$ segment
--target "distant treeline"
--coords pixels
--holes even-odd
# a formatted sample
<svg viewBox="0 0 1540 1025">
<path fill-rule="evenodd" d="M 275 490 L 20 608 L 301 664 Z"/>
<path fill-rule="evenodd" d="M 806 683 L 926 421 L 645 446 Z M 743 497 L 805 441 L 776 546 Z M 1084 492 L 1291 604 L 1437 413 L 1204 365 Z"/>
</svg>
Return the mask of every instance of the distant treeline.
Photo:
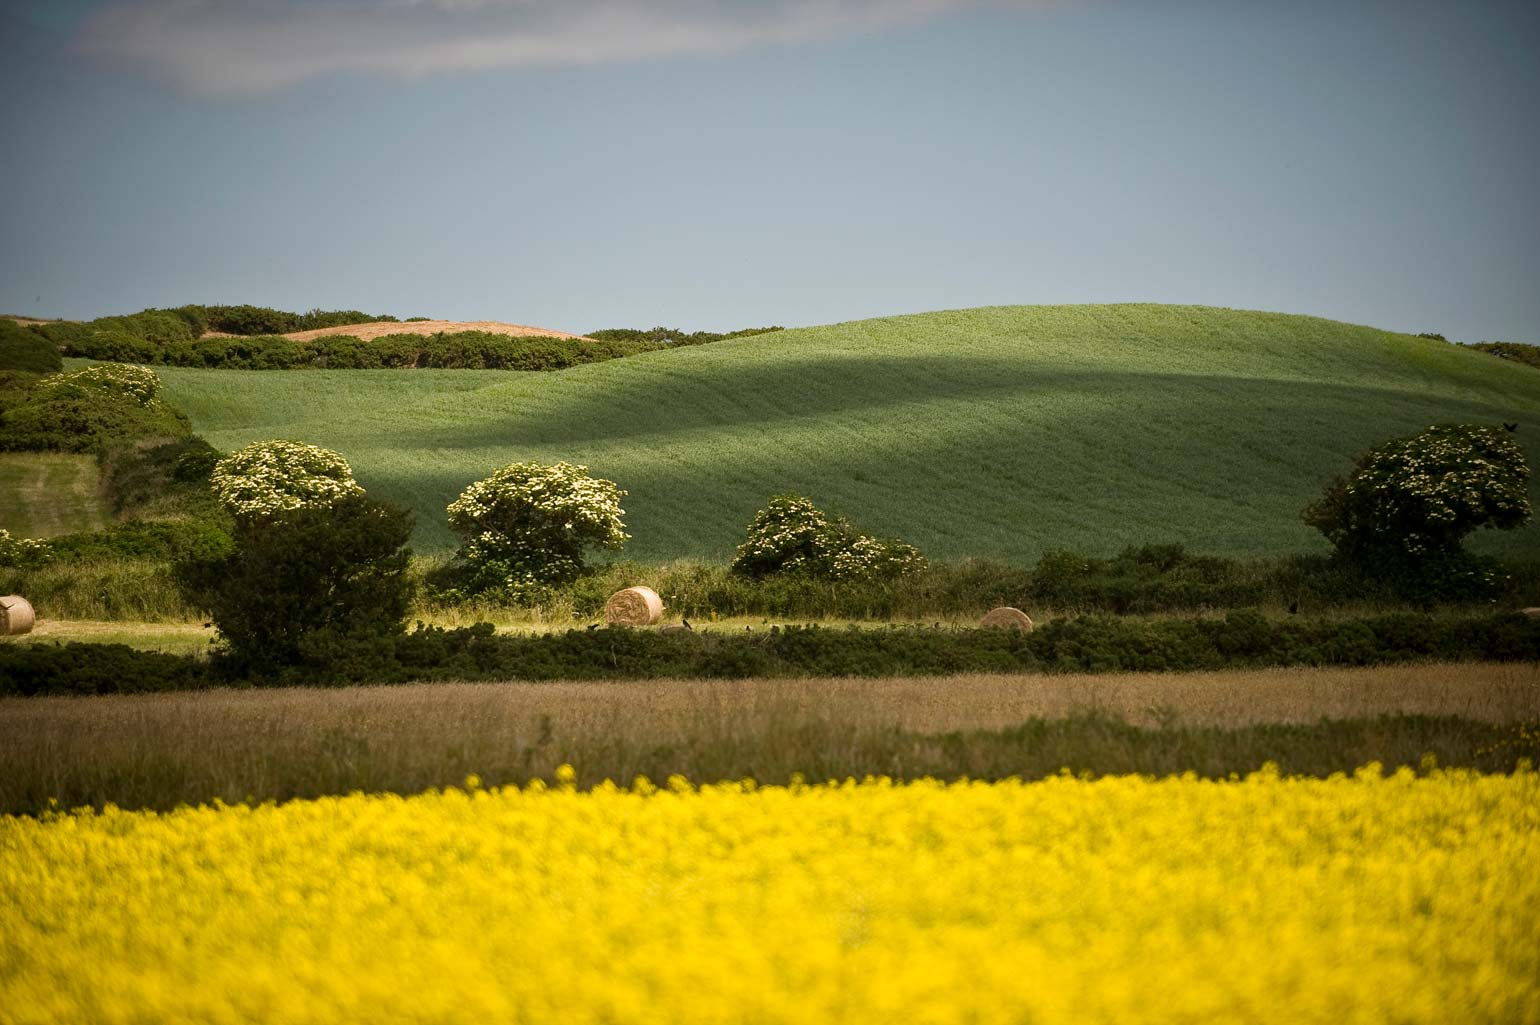
<svg viewBox="0 0 1540 1025">
<path fill-rule="evenodd" d="M 1506 360 L 1522 363 L 1540 369 L 1540 346 L 1513 342 L 1491 342 L 1484 341 L 1475 343 L 1454 343 L 1461 346 L 1490 354 Z M 1449 341 L 1442 333 L 1433 332 L 1422 332 L 1415 337 L 1444 342 Z"/>
<path fill-rule="evenodd" d="M 1540 370 L 1540 345 L 1505 342 L 1481 342 L 1471 343 L 1464 346 L 1493 355 L 1506 360 L 1524 364 Z"/>
<path fill-rule="evenodd" d="M 456 369 L 553 370 L 630 355 L 662 346 L 538 336 L 512 336 L 476 331 L 428 335 L 394 334 L 364 341 L 347 335 L 327 336 L 308 341 L 297 341 L 279 336 L 213 337 L 165 343 L 118 334 L 90 335 L 62 344 L 63 355 L 99 360 L 168 366 L 252 370 L 347 369 Z"/>
<path fill-rule="evenodd" d="M 690 332 L 660 326 L 647 329 L 614 328 L 590 332 L 588 337 L 600 340 L 641 344 L 650 344 L 656 347 L 668 347 L 703 344 L 718 341 L 782 331 L 783 327 L 779 325 L 744 329 L 723 333 L 702 331 Z"/>
<path fill-rule="evenodd" d="M 473 369 L 552 370 L 678 346 L 692 345 L 782 330 L 779 326 L 727 332 L 686 332 L 664 327 L 645 329 L 609 329 L 591 334 L 592 341 L 542 336 L 511 336 L 474 331 L 422 335 L 401 333 L 364 341 L 344 334 L 302 342 L 280 337 L 287 333 L 333 328 L 371 322 L 398 322 L 395 316 L 350 310 L 297 313 L 247 305 L 189 305 L 87 321 L 50 321 L 22 329 L 6 320 L 15 335 L 43 340 L 60 355 L 101 361 L 222 369 Z M 46 352 L 27 355 L 28 366 L 53 358 Z M 235 337 L 202 337 L 210 333 Z M 429 319 L 415 316 L 406 322 Z"/>
</svg>

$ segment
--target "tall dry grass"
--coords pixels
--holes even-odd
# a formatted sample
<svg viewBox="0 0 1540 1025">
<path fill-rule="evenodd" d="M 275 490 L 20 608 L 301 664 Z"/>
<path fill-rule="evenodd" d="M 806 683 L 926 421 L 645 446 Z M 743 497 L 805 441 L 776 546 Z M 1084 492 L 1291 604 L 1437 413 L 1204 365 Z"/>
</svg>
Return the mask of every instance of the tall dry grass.
<svg viewBox="0 0 1540 1025">
<path fill-rule="evenodd" d="M 32 813 L 49 803 L 163 807 L 211 800 L 284 799 L 360 790 L 410 792 L 458 783 L 474 772 L 490 784 L 546 778 L 568 761 L 586 783 L 681 774 L 696 780 L 751 777 L 773 783 L 800 772 L 814 778 L 875 774 L 995 777 L 1050 774 L 1064 767 L 1099 772 L 1246 772 L 1271 759 L 1288 771 L 1329 774 L 1371 761 L 1415 765 L 1429 752 L 1444 762 L 1504 771 L 1533 745 L 1523 724 L 1540 722 L 1540 667 L 1473 664 L 1359 669 L 1294 669 L 1212 673 L 700 682 L 439 684 L 337 689 L 224 690 L 178 694 L 0 700 L 0 811 Z"/>
</svg>

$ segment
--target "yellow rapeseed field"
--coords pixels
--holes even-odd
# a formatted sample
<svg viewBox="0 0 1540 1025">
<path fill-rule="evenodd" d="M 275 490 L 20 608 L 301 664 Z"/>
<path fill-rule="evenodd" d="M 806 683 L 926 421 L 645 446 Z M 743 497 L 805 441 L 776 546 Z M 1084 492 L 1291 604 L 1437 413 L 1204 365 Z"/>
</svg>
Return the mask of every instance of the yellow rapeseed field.
<svg viewBox="0 0 1540 1025">
<path fill-rule="evenodd" d="M 1034 783 L 854 783 L 760 789 L 750 783 L 574 790 L 570 785 L 454 790 L 411 797 L 357 795 L 284 804 L 0 819 L 0 1019 L 7 1023 L 472 1023 L 1163 1023 L 1234 1021 L 1290 1023 L 1540 1023 L 1540 775 L 1485 776 L 1456 771 L 1384 776 L 1374 766 L 1351 777 L 1293 779 L 1266 772 L 1236 781 L 1056 778 Z"/>
</svg>

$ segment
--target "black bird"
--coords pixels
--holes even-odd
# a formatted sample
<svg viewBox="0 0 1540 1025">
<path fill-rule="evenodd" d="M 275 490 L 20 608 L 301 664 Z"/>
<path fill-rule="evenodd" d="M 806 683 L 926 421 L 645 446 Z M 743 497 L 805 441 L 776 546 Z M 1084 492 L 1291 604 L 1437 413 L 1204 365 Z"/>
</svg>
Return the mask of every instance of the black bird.
<svg viewBox="0 0 1540 1025">
<path fill-rule="evenodd" d="M 1299 610 L 1299 604 L 1297 599 L 1289 604 L 1288 611 L 1290 615 L 1297 614 Z"/>
<path fill-rule="evenodd" d="M 1518 428 L 1518 423 L 1514 422 L 1508 422 L 1504 421 L 1503 425 L 1506 430 L 1510 432 L 1515 432 Z"/>
</svg>

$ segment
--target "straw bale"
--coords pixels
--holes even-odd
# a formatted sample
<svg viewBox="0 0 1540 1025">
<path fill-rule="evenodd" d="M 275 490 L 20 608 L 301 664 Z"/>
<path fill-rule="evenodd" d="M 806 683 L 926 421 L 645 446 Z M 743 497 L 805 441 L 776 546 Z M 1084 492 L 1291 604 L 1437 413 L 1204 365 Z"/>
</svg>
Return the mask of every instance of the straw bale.
<svg viewBox="0 0 1540 1025">
<path fill-rule="evenodd" d="M 1029 633 L 1034 627 L 1033 621 L 1024 612 L 1014 607 L 997 607 L 988 612 L 979 622 L 980 628 L 990 628 L 1016 630 Z"/>
<path fill-rule="evenodd" d="M 0 596 L 0 635 L 18 635 L 30 632 L 35 624 L 35 611 L 27 600 L 17 595 Z"/>
<path fill-rule="evenodd" d="M 1531 618 L 1540 618 L 1540 607 L 1529 607 L 1520 610 L 1521 614 Z"/>
<path fill-rule="evenodd" d="M 662 616 L 663 604 L 656 592 L 647 587 L 637 586 L 618 591 L 611 596 L 604 607 L 606 621 L 613 625 L 645 626 L 657 623 Z"/>
</svg>

